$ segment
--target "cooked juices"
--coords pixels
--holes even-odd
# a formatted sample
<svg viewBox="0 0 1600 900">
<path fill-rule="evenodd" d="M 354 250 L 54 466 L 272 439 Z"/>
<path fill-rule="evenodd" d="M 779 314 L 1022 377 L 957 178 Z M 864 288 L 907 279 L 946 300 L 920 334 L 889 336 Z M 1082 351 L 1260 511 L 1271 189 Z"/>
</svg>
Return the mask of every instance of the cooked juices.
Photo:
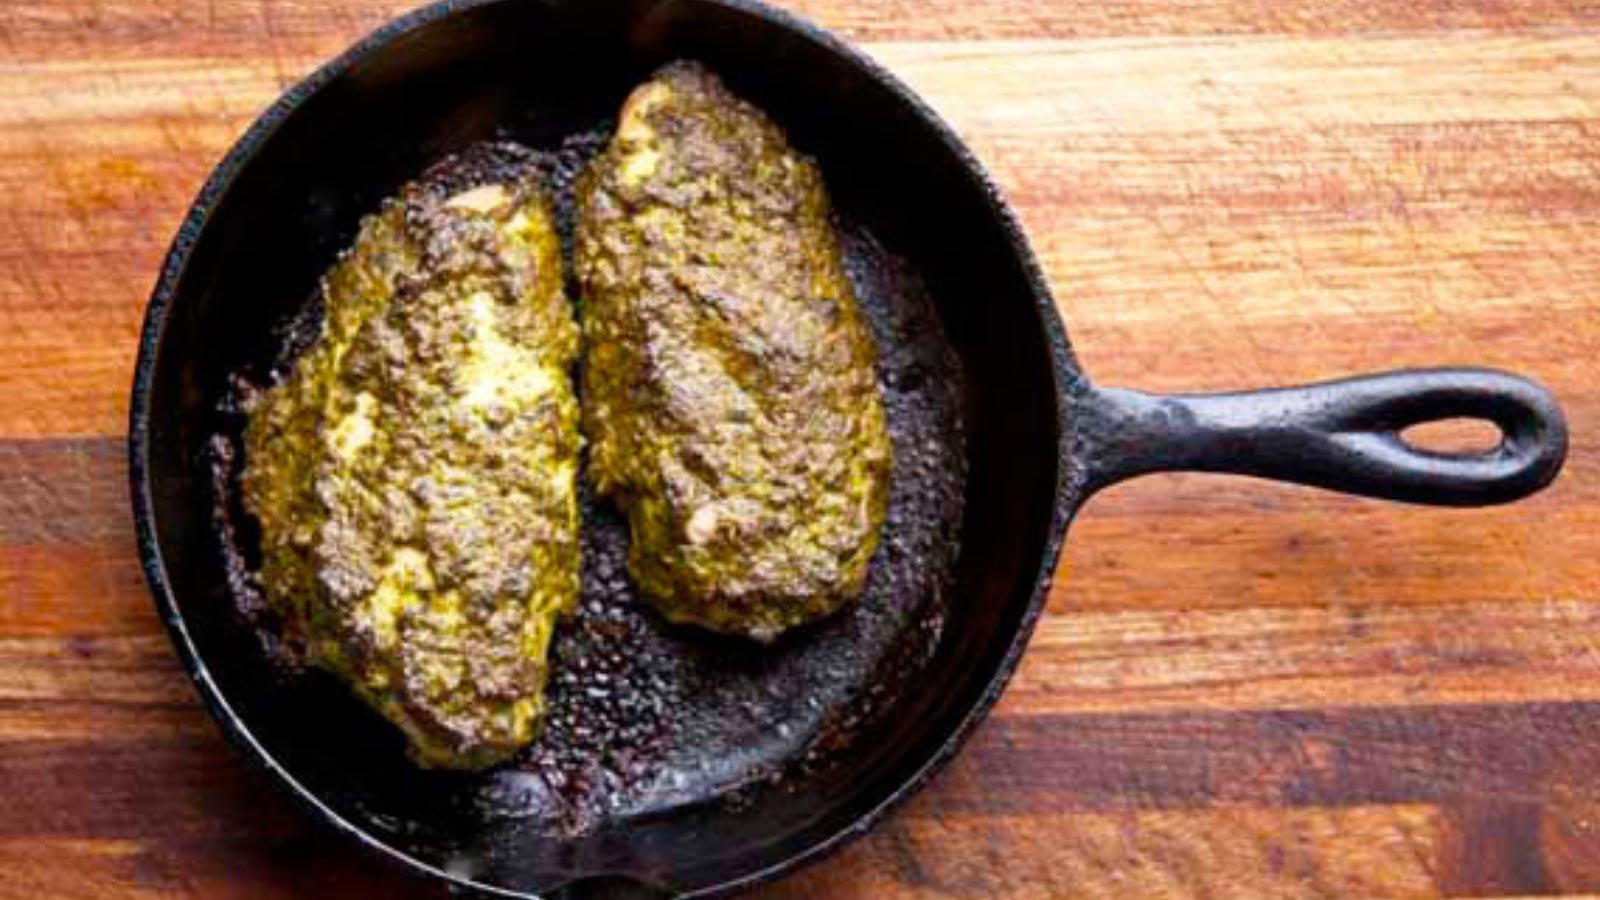
<svg viewBox="0 0 1600 900">
<path fill-rule="evenodd" d="M 362 224 L 355 244 L 324 278 L 324 329 L 282 384 L 265 392 L 253 409 L 246 436 L 245 501 L 261 525 L 264 591 L 291 635 L 304 643 L 311 661 L 339 675 L 409 736 L 415 759 L 427 766 L 469 768 L 500 762 L 534 737 L 541 714 L 547 651 L 556 618 L 574 607 L 580 586 L 575 480 L 579 447 L 578 410 L 568 374 L 579 339 L 562 286 L 559 240 L 546 202 L 532 177 L 514 176 L 451 191 L 429 180 L 410 185 Z"/>
<path fill-rule="evenodd" d="M 823 184 L 816 165 L 790 148 L 778 128 L 699 65 L 677 63 L 664 69 L 629 96 L 615 138 L 580 181 L 575 264 L 584 300 L 584 423 L 591 445 L 589 473 L 597 488 L 626 510 L 631 526 L 630 570 L 636 583 L 668 619 L 768 640 L 784 629 L 831 613 L 861 591 L 885 512 L 891 458 L 871 339 L 846 278 Z"/>
</svg>

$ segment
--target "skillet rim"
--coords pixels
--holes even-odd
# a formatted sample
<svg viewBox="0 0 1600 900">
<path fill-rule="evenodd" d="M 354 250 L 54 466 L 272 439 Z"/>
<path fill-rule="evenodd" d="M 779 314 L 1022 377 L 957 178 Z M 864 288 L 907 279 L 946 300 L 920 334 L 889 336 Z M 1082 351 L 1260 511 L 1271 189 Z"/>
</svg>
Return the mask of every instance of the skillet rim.
<svg viewBox="0 0 1600 900">
<path fill-rule="evenodd" d="M 168 577 L 156 529 L 151 474 L 147 461 L 151 446 L 150 417 L 154 375 L 168 321 L 191 255 L 215 210 L 260 149 L 309 98 L 403 35 L 467 10 L 528 0 L 437 0 L 382 24 L 282 92 L 251 124 L 210 173 L 182 221 L 165 256 L 142 323 L 129 412 L 129 481 L 139 559 L 159 616 L 208 712 L 231 742 L 319 820 L 409 871 L 479 895 L 538 900 L 537 894 L 494 886 L 459 876 L 409 855 L 342 816 L 301 783 L 262 745 L 220 691 L 192 639 Z M 1057 465 L 1048 532 L 1029 600 L 1002 659 L 978 698 L 918 768 L 852 822 L 795 853 L 736 879 L 673 895 L 684 898 L 724 896 L 769 882 L 833 854 L 872 829 L 896 808 L 923 789 L 953 759 L 994 707 L 1016 670 L 1044 608 L 1068 528 L 1085 495 L 1086 479 L 1070 410 L 1090 388 L 1077 363 L 1057 307 L 1021 223 L 986 169 L 950 126 L 930 106 L 884 66 L 837 35 L 797 15 L 756 0 L 694 0 L 753 16 L 821 47 L 891 93 L 957 161 L 970 186 L 978 189 L 1022 269 L 1047 346 L 1053 398 Z"/>
</svg>

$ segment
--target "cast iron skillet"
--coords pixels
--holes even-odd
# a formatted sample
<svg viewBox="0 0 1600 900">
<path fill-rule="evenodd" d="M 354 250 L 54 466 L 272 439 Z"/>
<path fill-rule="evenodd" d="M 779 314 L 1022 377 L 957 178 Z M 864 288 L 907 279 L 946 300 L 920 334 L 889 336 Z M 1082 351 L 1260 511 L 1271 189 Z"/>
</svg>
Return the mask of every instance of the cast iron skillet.
<svg viewBox="0 0 1600 900">
<path fill-rule="evenodd" d="M 819 29 L 749 0 L 446 0 L 386 26 L 291 90 L 255 123 L 207 182 L 177 236 L 148 308 L 133 391 L 130 436 L 132 494 L 142 560 L 160 613 L 203 698 L 230 738 L 326 822 L 413 868 L 467 890 L 507 896 L 702 896 L 732 891 L 782 874 L 864 832 L 956 752 L 997 698 L 1028 642 L 1073 513 L 1094 491 L 1137 474 L 1176 470 L 1231 472 L 1410 502 L 1464 506 L 1506 503 L 1541 489 L 1559 472 L 1567 428 L 1553 398 L 1540 387 L 1510 374 L 1472 369 L 1410 371 L 1252 394 L 1158 396 L 1092 385 L 1080 371 L 1023 233 L 977 162 L 921 100 L 872 62 Z M 345 709 L 280 691 L 278 676 L 230 635 L 231 575 L 217 557 L 206 459 L 219 405 L 233 373 L 267 358 L 362 214 L 441 156 L 510 128 L 523 141 L 552 146 L 613 116 L 623 96 L 657 65 L 676 58 L 702 59 L 770 113 L 823 167 L 838 208 L 911 264 L 926 287 L 965 376 L 965 519 L 942 629 L 916 687 L 874 714 L 831 766 L 795 767 L 772 783 L 564 833 L 529 828 L 515 816 L 517 798 L 451 804 L 448 777 L 410 770 L 380 722 L 370 740 L 338 731 Z M 1482 454 L 1444 456 L 1409 447 L 1397 433 L 1416 423 L 1461 416 L 1490 420 L 1504 435 L 1498 447 Z"/>
</svg>

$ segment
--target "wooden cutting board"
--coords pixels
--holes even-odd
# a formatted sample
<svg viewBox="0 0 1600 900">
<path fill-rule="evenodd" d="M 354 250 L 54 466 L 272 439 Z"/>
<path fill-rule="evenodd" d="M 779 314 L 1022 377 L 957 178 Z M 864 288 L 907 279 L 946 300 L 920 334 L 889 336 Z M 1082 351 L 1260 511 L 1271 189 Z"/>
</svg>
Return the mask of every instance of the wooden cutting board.
<svg viewBox="0 0 1600 900">
<path fill-rule="evenodd" d="M 1501 510 L 1436 512 L 1216 476 L 1149 477 L 1096 498 L 1075 527 L 1048 614 L 1006 699 L 950 771 L 871 836 L 761 898 L 1430 897 L 1600 892 L 1600 209 L 1600 6 L 1590 0 L 1189 0 L 802 0 L 796 8 L 861 44 L 930 99 L 985 160 L 1027 224 L 1085 365 L 1099 381 L 1158 390 L 1240 389 L 1398 366 L 1473 363 L 1524 371 L 1554 388 L 1570 416 L 1575 441 L 1565 476 L 1543 496 Z M 134 557 L 123 460 L 125 406 L 139 322 L 161 255 L 200 181 L 246 125 L 285 85 L 408 5 L 397 0 L 7 0 L 0 9 L 0 864 L 0 898 L 340 897 L 430 894 L 310 824 L 221 740 L 184 679 L 153 614 Z M 1481 430 L 1442 428 L 1431 439 L 1456 447 L 1486 440 Z"/>
</svg>

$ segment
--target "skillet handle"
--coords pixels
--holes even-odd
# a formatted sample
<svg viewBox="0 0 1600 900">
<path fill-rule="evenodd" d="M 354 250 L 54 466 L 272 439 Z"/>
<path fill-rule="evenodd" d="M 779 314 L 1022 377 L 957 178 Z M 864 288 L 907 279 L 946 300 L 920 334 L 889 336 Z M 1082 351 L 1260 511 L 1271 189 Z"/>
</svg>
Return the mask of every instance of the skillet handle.
<svg viewBox="0 0 1600 900">
<path fill-rule="evenodd" d="M 1123 389 L 1087 387 L 1079 398 L 1076 440 L 1078 456 L 1086 462 L 1086 494 L 1141 474 L 1185 470 L 1247 475 L 1315 486 L 1341 492 L 1414 503 L 1453 506 L 1481 506 L 1514 501 L 1544 488 L 1562 468 L 1567 448 L 1567 426 L 1558 404 L 1546 389 L 1526 379 L 1500 371 L 1462 368 L 1399 371 L 1299 387 L 1240 393 L 1159 396 Z M 1503 433 L 1498 447 L 1483 453 L 1443 454 L 1408 445 L 1398 434 L 1409 426 L 1456 417 L 1486 419 Z"/>
</svg>

